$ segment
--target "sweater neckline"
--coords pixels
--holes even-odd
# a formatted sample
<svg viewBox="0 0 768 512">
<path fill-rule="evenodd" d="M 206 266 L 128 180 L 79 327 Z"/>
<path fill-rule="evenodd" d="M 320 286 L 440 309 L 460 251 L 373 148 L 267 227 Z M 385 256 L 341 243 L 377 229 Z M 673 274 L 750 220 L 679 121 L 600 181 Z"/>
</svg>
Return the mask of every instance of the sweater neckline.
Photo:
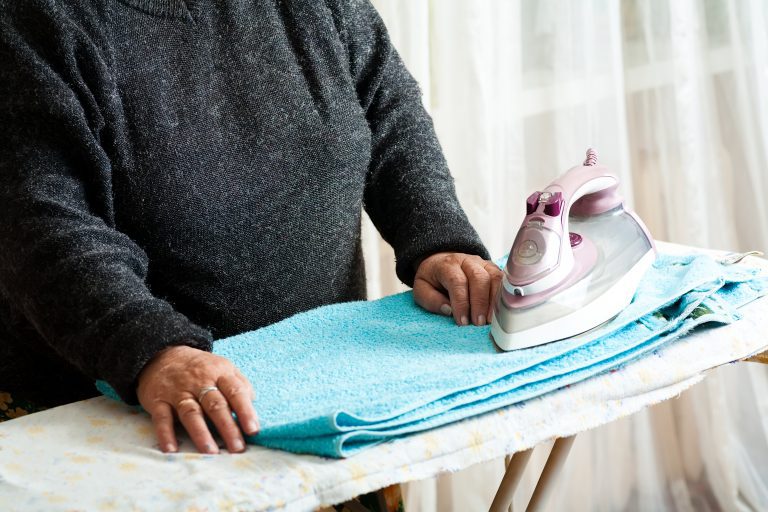
<svg viewBox="0 0 768 512">
<path fill-rule="evenodd" d="M 149 14 L 166 17 L 171 17 L 194 18 L 197 9 L 196 0 L 119 0 L 119 1 Z"/>
</svg>

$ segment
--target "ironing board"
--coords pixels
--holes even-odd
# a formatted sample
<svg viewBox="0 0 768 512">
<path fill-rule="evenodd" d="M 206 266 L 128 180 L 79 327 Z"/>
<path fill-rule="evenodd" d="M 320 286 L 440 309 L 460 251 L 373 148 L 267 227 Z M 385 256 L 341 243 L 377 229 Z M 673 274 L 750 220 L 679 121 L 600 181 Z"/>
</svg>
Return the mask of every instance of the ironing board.
<svg viewBox="0 0 768 512">
<path fill-rule="evenodd" d="M 726 363 L 743 359 L 768 350 L 768 297 L 743 307 L 743 319 L 729 326 L 695 332 L 647 357 L 635 361 L 618 371 L 607 373 L 525 403 L 374 447 L 342 461 L 293 454 L 251 446 L 245 454 L 212 456 L 197 454 L 189 441 L 183 442 L 180 454 L 166 455 L 156 451 L 150 418 L 126 406 L 101 397 L 60 407 L 0 424 L 0 510 L 126 510 L 313 510 L 397 483 L 427 478 L 446 471 L 457 471 L 477 463 L 513 454 L 491 510 L 506 510 L 532 448 L 541 443 L 557 439 L 529 508 L 541 507 L 568 452 L 573 436 L 677 395 L 704 378 L 704 371 Z M 768 268 L 767 261 L 749 257 L 744 263 Z M 660 244 L 662 250 L 673 250 L 675 246 Z"/>
</svg>

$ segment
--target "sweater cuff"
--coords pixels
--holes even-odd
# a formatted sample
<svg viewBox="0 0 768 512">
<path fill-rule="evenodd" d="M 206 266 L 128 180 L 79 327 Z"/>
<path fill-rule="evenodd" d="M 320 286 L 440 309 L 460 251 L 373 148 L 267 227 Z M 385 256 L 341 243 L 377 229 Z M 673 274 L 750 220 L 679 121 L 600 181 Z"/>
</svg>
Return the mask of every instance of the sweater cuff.
<svg viewBox="0 0 768 512">
<path fill-rule="evenodd" d="M 396 251 L 396 273 L 401 282 L 412 288 L 417 269 L 416 264 L 429 256 L 441 252 L 454 252 L 480 256 L 485 259 L 491 259 L 489 254 L 476 232 L 466 221 L 458 222 L 454 219 L 440 220 L 418 229 L 414 229 L 410 232 L 418 234 L 413 238 L 403 242 L 400 249 Z"/>
<path fill-rule="evenodd" d="M 183 345 L 207 351 L 212 351 L 212 336 L 208 331 L 194 324 L 182 314 L 168 308 L 168 310 L 152 311 L 136 317 L 118 330 L 104 342 L 109 346 L 116 347 L 101 366 L 110 370 L 102 372 L 102 378 L 111 385 L 125 403 L 132 405 L 138 404 L 136 390 L 138 375 L 149 360 L 166 347 Z"/>
</svg>

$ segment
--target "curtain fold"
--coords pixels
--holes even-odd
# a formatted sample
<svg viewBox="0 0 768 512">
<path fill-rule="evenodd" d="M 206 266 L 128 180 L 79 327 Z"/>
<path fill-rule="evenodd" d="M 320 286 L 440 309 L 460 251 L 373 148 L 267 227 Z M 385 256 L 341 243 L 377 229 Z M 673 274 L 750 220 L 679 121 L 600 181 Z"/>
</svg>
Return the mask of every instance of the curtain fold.
<svg viewBox="0 0 768 512">
<path fill-rule="evenodd" d="M 730 250 L 768 249 L 768 30 L 768 4 L 760 0 L 563 0 L 373 0 L 390 30 L 394 43 L 420 84 L 455 180 L 460 200 L 491 253 L 498 256 L 508 250 L 524 212 L 524 197 L 581 160 L 587 146 L 597 149 L 600 161 L 620 175 L 622 193 L 659 240 Z M 704 382 L 678 398 L 579 436 L 548 510 L 768 510 L 768 369 L 744 363 L 714 370 Z M 504 469 L 501 459 L 459 472 L 407 485 L 405 491 L 407 509 L 415 511 L 487 510 Z M 368 222 L 363 229 L 371 298 L 402 290 L 394 275 L 392 255 Z M 519 509 L 535 485 L 535 474 L 527 473 L 516 498 Z M 545 446 L 535 451 L 531 466 L 541 468 L 548 453 Z"/>
<path fill-rule="evenodd" d="M 618 174 L 626 201 L 639 213 L 657 239 L 705 247 L 734 250 L 768 249 L 768 94 L 768 4 L 761 0 L 562 0 L 372 0 L 388 25 L 392 39 L 419 82 L 455 180 L 460 200 L 493 255 L 507 252 L 524 213 L 524 197 L 583 159 L 585 148 L 596 147 L 600 161 Z M 549 510 L 768 510 L 768 369 L 744 363 L 715 370 L 705 381 L 680 397 L 578 437 Z M 436 478 L 407 485 L 405 491 L 408 511 L 462 511 L 487 509 L 503 472 L 502 459 Z M 394 275 L 393 255 L 365 219 L 364 242 L 371 299 L 404 289 Z M 532 472 L 527 473 L 516 498 L 519 509 L 536 482 Z M 546 456 L 546 448 L 538 448 L 531 465 L 540 468 Z"/>
</svg>

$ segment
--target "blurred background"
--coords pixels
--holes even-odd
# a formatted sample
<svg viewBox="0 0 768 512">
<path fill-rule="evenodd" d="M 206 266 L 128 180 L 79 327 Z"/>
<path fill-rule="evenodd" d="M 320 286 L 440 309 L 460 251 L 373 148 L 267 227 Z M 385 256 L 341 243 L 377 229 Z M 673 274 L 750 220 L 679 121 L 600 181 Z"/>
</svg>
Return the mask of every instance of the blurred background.
<svg viewBox="0 0 768 512">
<path fill-rule="evenodd" d="M 432 116 L 466 212 L 494 257 L 507 252 L 524 213 L 524 198 L 582 160 L 586 147 L 595 147 L 601 162 L 619 175 L 625 200 L 644 220 L 656 239 L 701 247 L 732 250 L 768 250 L 768 42 L 768 2 L 762 0 L 373 0 L 387 25 L 396 47 L 422 88 L 424 103 Z M 578 437 L 551 505 L 550 510 L 768 510 L 768 370 L 760 365 L 742 364 L 714 370 L 704 382 L 676 399 Z M 503 472 L 502 459 L 432 480 L 410 483 L 405 489 L 407 511 L 462 511 L 487 509 Z M 394 256 L 366 218 L 363 232 L 371 299 L 403 290 L 394 274 Z M 532 471 L 516 497 L 525 501 L 534 486 Z M 540 468 L 548 451 L 541 447 L 533 456 Z"/>
</svg>

